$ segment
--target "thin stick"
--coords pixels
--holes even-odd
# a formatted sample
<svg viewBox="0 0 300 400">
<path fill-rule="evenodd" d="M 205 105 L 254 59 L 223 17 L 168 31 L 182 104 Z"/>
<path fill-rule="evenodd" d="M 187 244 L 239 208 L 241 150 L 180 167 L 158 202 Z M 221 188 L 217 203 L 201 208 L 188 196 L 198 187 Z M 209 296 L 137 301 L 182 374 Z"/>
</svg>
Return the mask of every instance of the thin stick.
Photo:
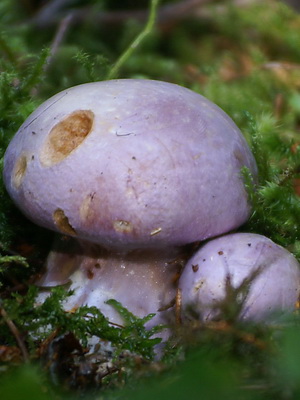
<svg viewBox="0 0 300 400">
<path fill-rule="evenodd" d="M 180 326 L 182 322 L 181 319 L 182 301 L 182 294 L 181 289 L 178 288 L 177 291 L 176 295 L 175 308 L 175 317 L 176 323 L 179 327 Z"/>
<path fill-rule="evenodd" d="M 0 313 L 10 330 L 14 336 L 22 353 L 25 363 L 29 361 L 29 354 L 25 345 L 21 337 L 20 333 L 18 329 L 14 323 L 8 316 L 5 310 L 1 306 Z"/>
<path fill-rule="evenodd" d="M 53 0 L 51 1 L 46 1 L 44 5 L 39 9 L 33 18 L 32 21 L 36 23 L 40 27 L 46 27 L 60 20 L 63 14 L 63 10 L 70 6 L 72 6 L 75 0 Z"/>
<path fill-rule="evenodd" d="M 75 21 L 80 22 L 86 19 L 88 16 L 97 22 L 106 25 L 119 24 L 130 19 L 134 19 L 142 22 L 146 21 L 148 13 L 146 10 L 127 10 L 113 11 L 101 12 L 91 16 L 90 9 L 87 8 L 76 11 Z M 158 25 L 170 24 L 170 22 L 174 22 L 183 18 L 190 14 L 192 10 L 211 2 L 215 1 L 217 0 L 182 0 L 182 1 L 161 6 L 157 11 L 157 15 L 156 19 Z"/>
<path fill-rule="evenodd" d="M 55 55 L 60 45 L 64 39 L 67 32 L 72 22 L 73 16 L 71 12 L 70 14 L 69 14 L 63 18 L 59 25 L 58 29 L 56 33 L 50 49 L 50 53 L 46 61 L 45 66 L 45 70 L 47 70 L 52 62 Z"/>
<path fill-rule="evenodd" d="M 116 62 L 108 74 L 106 79 L 112 79 L 116 77 L 122 65 L 125 63 L 135 50 L 142 42 L 148 34 L 150 34 L 154 26 L 157 13 L 157 8 L 160 0 L 151 0 L 150 12 L 148 20 L 143 30 L 133 41 L 124 53 L 120 57 Z"/>
<path fill-rule="evenodd" d="M 91 6 L 88 6 L 80 8 L 75 8 L 72 10 L 74 17 L 73 24 L 81 23 L 87 20 L 103 25 L 118 25 L 129 19 L 134 19 L 145 23 L 149 12 L 145 10 L 123 10 L 95 12 Z M 219 0 L 182 0 L 177 3 L 166 4 L 160 7 L 157 12 L 157 22 L 158 26 L 175 22 L 182 19 L 191 14 L 193 10 L 205 5 L 204 4 L 221 1 Z M 56 23 L 59 18 L 58 11 L 62 10 L 52 9 L 51 2 L 49 7 L 45 6 L 41 11 L 37 13 L 31 21 L 34 24 L 42 28 L 48 27 Z M 242 0 L 234 0 L 238 2 Z"/>
</svg>

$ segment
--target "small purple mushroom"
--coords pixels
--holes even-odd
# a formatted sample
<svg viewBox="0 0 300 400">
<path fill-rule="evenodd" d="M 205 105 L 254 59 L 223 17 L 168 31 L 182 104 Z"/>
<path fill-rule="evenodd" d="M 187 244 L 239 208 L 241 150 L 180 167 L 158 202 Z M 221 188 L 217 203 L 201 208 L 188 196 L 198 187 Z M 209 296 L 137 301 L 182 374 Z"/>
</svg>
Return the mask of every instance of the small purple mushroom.
<svg viewBox="0 0 300 400">
<path fill-rule="evenodd" d="M 250 206 L 241 174 L 241 167 L 247 167 L 255 179 L 257 170 L 255 161 L 239 129 L 223 111 L 204 97 L 178 85 L 157 81 L 128 79 L 85 84 L 68 89 L 54 96 L 41 105 L 22 125 L 7 149 L 4 162 L 4 180 L 10 196 L 27 217 L 38 224 L 73 238 L 61 241 L 49 255 L 45 274 L 38 284 L 48 287 L 71 282 L 71 289 L 76 289 L 74 295 L 68 299 L 66 307 L 71 308 L 84 304 L 98 306 L 114 322 L 120 322 L 112 308 L 104 303 L 106 299 L 115 298 L 139 317 L 151 312 L 158 313 L 152 323 L 159 321 L 174 298 L 176 289 L 175 281 L 188 244 L 227 232 L 243 224 L 249 216 Z"/>
<path fill-rule="evenodd" d="M 300 273 L 299 264 L 291 253 L 262 235 L 246 233 L 235 233 L 211 240 L 201 247 L 186 264 L 179 281 L 179 289 L 181 296 L 183 320 L 193 318 L 196 314 L 200 320 L 205 321 L 220 317 L 218 307 L 226 298 L 226 287 L 228 280 L 232 288 L 238 288 L 243 282 L 247 283 L 244 288 L 244 293 L 240 292 L 236 300 L 242 302 L 239 318 L 246 320 L 265 320 L 284 311 L 291 312 L 295 309 L 300 293 Z M 249 282 L 244 280 L 249 278 Z"/>
</svg>

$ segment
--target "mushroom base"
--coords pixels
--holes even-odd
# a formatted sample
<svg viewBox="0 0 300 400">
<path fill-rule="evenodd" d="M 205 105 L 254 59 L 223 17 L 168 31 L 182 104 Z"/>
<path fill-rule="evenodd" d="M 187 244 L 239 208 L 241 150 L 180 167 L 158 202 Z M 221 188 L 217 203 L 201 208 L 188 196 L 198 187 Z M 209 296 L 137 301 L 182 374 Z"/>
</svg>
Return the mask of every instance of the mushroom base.
<svg viewBox="0 0 300 400">
<path fill-rule="evenodd" d="M 174 324 L 175 320 L 174 306 L 176 294 L 177 282 L 180 272 L 189 252 L 184 249 L 171 248 L 164 251 L 160 250 L 136 250 L 129 253 L 113 253 L 97 245 L 61 236 L 56 242 L 46 261 L 46 270 L 36 283 L 41 289 L 37 299 L 37 303 L 42 303 L 50 293 L 50 288 L 64 284 L 68 289 L 73 290 L 74 294 L 67 298 L 64 303 L 64 309 L 73 310 L 84 305 L 97 307 L 108 319 L 111 323 L 122 325 L 122 318 L 112 306 L 106 303 L 110 298 L 118 301 L 132 313 L 138 317 L 144 317 L 151 313 L 156 314 L 145 326 L 150 328 L 158 324 Z"/>
</svg>

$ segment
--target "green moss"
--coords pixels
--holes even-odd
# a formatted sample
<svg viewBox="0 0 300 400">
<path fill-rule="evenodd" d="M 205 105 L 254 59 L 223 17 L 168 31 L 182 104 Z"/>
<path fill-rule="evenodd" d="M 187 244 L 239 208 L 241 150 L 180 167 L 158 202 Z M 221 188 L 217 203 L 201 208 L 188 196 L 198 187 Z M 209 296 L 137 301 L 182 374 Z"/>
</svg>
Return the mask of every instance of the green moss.
<svg viewBox="0 0 300 400">
<path fill-rule="evenodd" d="M 21 368 L 16 378 L 20 384 L 26 380 L 30 383 L 28 393 L 36 389 L 41 398 L 52 398 L 49 382 L 73 389 L 70 396 L 74 397 L 74 381 L 80 395 L 91 385 L 97 390 L 91 397 L 112 399 L 157 397 L 183 398 L 190 392 L 192 397 L 217 399 L 221 396 L 229 399 L 298 399 L 300 390 L 297 368 L 297 338 L 299 334 L 299 318 L 297 314 L 280 322 L 278 327 L 241 324 L 233 318 L 210 326 L 191 326 L 168 340 L 161 361 L 154 361 L 154 347 L 160 341 L 153 336 L 161 330 L 160 326 L 148 331 L 143 327 L 151 316 L 139 319 L 112 299 L 111 303 L 125 319 L 123 328 L 111 325 L 97 309 L 83 307 L 68 313 L 63 310 L 62 304 L 68 292 L 58 287 L 42 305 L 35 304 L 37 290 L 27 284 L 41 266 L 50 245 L 52 236 L 34 226 L 18 213 L 5 191 L 2 175 L 4 152 L 11 138 L 25 119 L 46 97 L 75 84 L 104 79 L 109 76 L 153 78 L 179 83 L 206 96 L 223 108 L 236 122 L 244 134 L 255 155 L 259 170 L 258 183 L 255 187 L 247 170 L 242 172 L 253 206 L 253 212 L 248 222 L 239 230 L 264 234 L 293 252 L 300 260 L 300 204 L 297 183 L 300 177 L 300 157 L 299 144 L 300 104 L 299 39 L 300 17 L 282 3 L 270 0 L 239 7 L 226 4 L 219 8 L 213 3 L 184 21 L 179 17 L 169 23 L 161 19 L 159 27 L 150 26 L 151 36 L 141 21 L 126 20 L 116 26 L 86 22 L 69 26 L 54 55 L 51 50 L 61 24 L 50 24 L 44 29 L 33 21 L 38 11 L 32 2 L 2 1 L 0 7 L 0 257 L 1 304 L 0 331 L 1 351 L 19 349 L 17 340 L 8 323 L 8 319 L 14 323 L 29 354 L 30 366 L 36 361 L 39 370 L 44 369 L 47 374 L 41 375 L 34 369 Z M 77 371 L 89 370 L 91 378 L 100 377 L 95 372 L 98 360 L 90 361 L 83 348 L 92 336 L 113 342 L 115 371 L 100 378 L 101 386 Z M 125 3 L 105 1 L 77 1 L 71 7 L 92 7 L 92 16 L 99 12 L 120 10 Z M 126 53 L 127 47 L 141 32 L 147 32 L 147 38 L 139 36 L 138 47 Z M 11 389 L 11 381 L 2 378 L 1 385 L 7 399 Z M 15 372 L 13 362 L 4 362 L 0 355 L 1 369 Z M 19 246 L 20 242 L 31 249 L 30 256 Z M 59 363 L 48 357 L 50 350 L 58 357 Z M 136 9 L 136 3 L 127 1 L 128 9 Z M 63 378 L 59 378 L 60 363 L 64 365 Z M 56 388 L 55 395 L 59 398 L 66 397 Z M 127 54 L 119 66 L 120 54 Z M 59 352 L 68 360 L 65 366 Z M 16 364 L 24 363 L 20 354 Z M 47 387 L 46 395 L 40 386 Z M 73 350 L 63 353 L 65 347 Z M 111 68 L 117 64 L 117 72 Z"/>
</svg>

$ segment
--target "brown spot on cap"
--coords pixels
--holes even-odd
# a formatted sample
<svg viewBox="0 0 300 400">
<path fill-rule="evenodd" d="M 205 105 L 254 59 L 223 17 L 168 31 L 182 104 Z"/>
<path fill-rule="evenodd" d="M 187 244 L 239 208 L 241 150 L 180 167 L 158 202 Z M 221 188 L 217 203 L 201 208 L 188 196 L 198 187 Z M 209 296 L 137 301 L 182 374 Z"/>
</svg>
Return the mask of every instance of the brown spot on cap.
<svg viewBox="0 0 300 400">
<path fill-rule="evenodd" d="M 62 209 L 59 208 L 55 210 L 53 214 L 53 219 L 55 224 L 60 231 L 65 234 L 74 236 L 75 235 L 77 234 L 75 230 L 70 223 L 67 217 Z"/>
<path fill-rule="evenodd" d="M 193 265 L 192 264 L 192 268 L 193 272 L 197 272 L 199 268 L 199 265 L 197 264 Z"/>
<path fill-rule="evenodd" d="M 92 278 L 93 280 L 94 274 L 94 273 L 92 269 L 88 269 L 87 272 L 87 278 L 91 280 Z"/>
<path fill-rule="evenodd" d="M 236 149 L 235 149 L 233 153 L 235 158 L 238 162 L 239 165 L 243 165 L 245 161 L 244 162 L 244 157 L 242 152 L 240 151 L 242 150 Z"/>
<path fill-rule="evenodd" d="M 131 222 L 124 220 L 117 220 L 113 222 L 113 227 L 116 232 L 123 233 L 131 233 L 133 229 Z"/>
<path fill-rule="evenodd" d="M 194 292 L 198 292 L 201 287 L 205 284 L 205 280 L 201 280 L 197 282 L 196 283 L 193 289 Z"/>
<path fill-rule="evenodd" d="M 12 177 L 12 181 L 14 186 L 18 189 L 20 186 L 22 182 L 26 172 L 27 168 L 27 159 L 25 155 L 21 155 L 16 162 L 15 165 Z"/>
<path fill-rule="evenodd" d="M 41 151 L 40 158 L 42 165 L 47 166 L 51 166 L 60 162 L 75 150 L 84 140 L 92 130 L 94 118 L 94 113 L 89 110 L 79 110 L 74 112 L 58 123 L 51 130 Z"/>
<path fill-rule="evenodd" d="M 79 212 L 80 212 L 80 218 L 84 221 L 85 221 L 91 216 L 92 212 L 91 206 L 96 194 L 95 192 L 88 194 L 84 199 L 81 204 Z"/>
</svg>

